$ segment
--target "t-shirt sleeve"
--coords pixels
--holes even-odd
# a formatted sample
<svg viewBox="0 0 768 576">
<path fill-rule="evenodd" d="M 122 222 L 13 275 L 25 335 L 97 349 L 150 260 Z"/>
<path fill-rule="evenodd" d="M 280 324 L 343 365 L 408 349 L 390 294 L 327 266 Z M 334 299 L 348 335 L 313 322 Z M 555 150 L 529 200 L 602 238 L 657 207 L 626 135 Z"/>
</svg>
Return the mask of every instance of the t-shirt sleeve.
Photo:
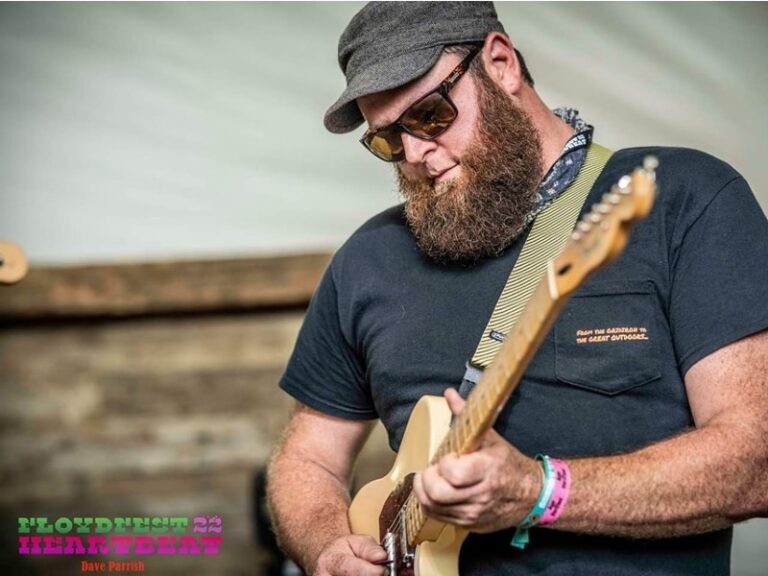
<svg viewBox="0 0 768 576">
<path fill-rule="evenodd" d="M 373 404 L 365 376 L 365 371 L 360 357 L 340 328 L 338 295 L 332 272 L 332 266 L 328 267 L 310 303 L 294 349 L 285 372 L 280 381 L 280 387 L 297 400 L 318 411 L 343 418 L 357 420 L 374 419 L 378 417 Z"/>
<path fill-rule="evenodd" d="M 679 243 L 672 248 L 672 284 L 669 314 L 677 356 L 683 374 L 700 359 L 732 342 L 768 327 L 768 221 L 745 180 L 737 175 L 720 188 L 702 209 L 691 211 L 684 216 Z"/>
</svg>

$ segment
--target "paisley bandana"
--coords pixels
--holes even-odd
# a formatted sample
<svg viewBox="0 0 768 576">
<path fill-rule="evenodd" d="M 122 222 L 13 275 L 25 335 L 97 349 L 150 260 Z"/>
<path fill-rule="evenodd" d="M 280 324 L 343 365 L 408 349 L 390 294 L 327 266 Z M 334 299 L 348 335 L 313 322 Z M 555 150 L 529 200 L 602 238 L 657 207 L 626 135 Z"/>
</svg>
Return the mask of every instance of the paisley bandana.
<svg viewBox="0 0 768 576">
<path fill-rule="evenodd" d="M 586 158 L 587 147 L 591 143 L 594 128 L 583 120 L 579 115 L 578 110 L 572 108 L 562 107 L 553 110 L 553 113 L 574 129 L 574 134 L 566 143 L 559 158 L 552 166 L 543 180 L 539 189 L 536 207 L 528 217 L 529 223 L 561 193 L 567 188 L 576 177 Z"/>
</svg>

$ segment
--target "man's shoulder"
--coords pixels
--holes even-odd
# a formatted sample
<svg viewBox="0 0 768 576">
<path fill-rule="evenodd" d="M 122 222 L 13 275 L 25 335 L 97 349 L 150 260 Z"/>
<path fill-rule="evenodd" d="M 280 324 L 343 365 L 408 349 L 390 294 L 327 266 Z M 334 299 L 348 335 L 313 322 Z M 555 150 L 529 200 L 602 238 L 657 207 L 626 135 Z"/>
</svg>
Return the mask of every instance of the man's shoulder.
<svg viewBox="0 0 768 576">
<path fill-rule="evenodd" d="M 403 204 L 399 204 L 386 209 L 370 218 L 363 224 L 349 237 L 340 250 L 346 252 L 353 252 L 362 249 L 366 252 L 378 248 L 387 249 L 390 243 L 400 241 L 410 236 L 410 234 L 405 217 Z"/>
<path fill-rule="evenodd" d="M 356 230 L 343 244 L 333 257 L 334 266 L 347 265 L 355 265 L 363 261 L 370 263 L 383 259 L 387 260 L 398 255 L 402 257 L 403 253 L 410 253 L 416 248 L 406 221 L 402 204 L 391 207 L 373 216 Z"/>
<path fill-rule="evenodd" d="M 692 215 L 701 211 L 717 196 L 719 192 L 735 181 L 740 180 L 739 186 L 747 186 L 740 174 L 728 163 L 708 153 L 695 149 L 675 147 L 650 146 L 623 149 L 616 152 L 611 158 L 602 175 L 606 186 L 614 183 L 622 176 L 643 165 L 643 161 L 646 156 L 655 156 L 658 160 L 656 176 L 658 199 L 670 213 L 675 213 L 682 210 Z"/>
<path fill-rule="evenodd" d="M 352 234 L 350 240 L 360 236 L 396 234 L 400 233 L 407 228 L 404 211 L 404 206 L 402 203 L 386 209 L 371 217 Z"/>
<path fill-rule="evenodd" d="M 728 163 L 708 153 L 695 149 L 679 147 L 649 146 L 620 149 L 612 156 L 607 167 L 630 173 L 635 167 L 642 166 L 645 156 L 655 156 L 659 162 L 658 174 L 660 178 L 664 175 L 668 178 L 682 179 L 691 182 L 725 183 L 736 178 L 740 177 L 739 173 Z"/>
</svg>

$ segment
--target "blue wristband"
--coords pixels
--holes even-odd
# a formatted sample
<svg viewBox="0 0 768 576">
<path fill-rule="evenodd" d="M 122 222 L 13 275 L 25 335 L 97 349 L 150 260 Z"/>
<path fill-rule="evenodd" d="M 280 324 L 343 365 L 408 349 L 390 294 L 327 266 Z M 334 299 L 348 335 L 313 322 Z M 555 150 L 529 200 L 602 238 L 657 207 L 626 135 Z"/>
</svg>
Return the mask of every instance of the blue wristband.
<svg viewBox="0 0 768 576">
<path fill-rule="evenodd" d="M 510 544 L 516 548 L 524 549 L 529 540 L 529 535 L 528 531 L 537 524 L 544 513 L 548 505 L 553 493 L 556 479 L 548 456 L 537 454 L 535 458 L 542 466 L 544 473 L 544 479 L 539 497 L 531 510 L 516 528 L 514 535 Z"/>
</svg>

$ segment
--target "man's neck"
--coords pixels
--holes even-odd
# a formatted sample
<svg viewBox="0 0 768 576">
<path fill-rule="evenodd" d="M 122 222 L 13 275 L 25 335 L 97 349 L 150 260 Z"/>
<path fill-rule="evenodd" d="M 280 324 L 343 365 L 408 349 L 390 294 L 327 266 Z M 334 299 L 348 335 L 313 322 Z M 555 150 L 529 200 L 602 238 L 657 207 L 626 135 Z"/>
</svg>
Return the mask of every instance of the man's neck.
<svg viewBox="0 0 768 576">
<path fill-rule="evenodd" d="M 546 174 L 559 157 L 567 141 L 574 133 L 574 129 L 554 114 L 541 99 L 532 87 L 526 85 L 519 97 L 523 107 L 531 117 L 540 137 L 542 149 L 542 162 L 543 174 Z"/>
</svg>

